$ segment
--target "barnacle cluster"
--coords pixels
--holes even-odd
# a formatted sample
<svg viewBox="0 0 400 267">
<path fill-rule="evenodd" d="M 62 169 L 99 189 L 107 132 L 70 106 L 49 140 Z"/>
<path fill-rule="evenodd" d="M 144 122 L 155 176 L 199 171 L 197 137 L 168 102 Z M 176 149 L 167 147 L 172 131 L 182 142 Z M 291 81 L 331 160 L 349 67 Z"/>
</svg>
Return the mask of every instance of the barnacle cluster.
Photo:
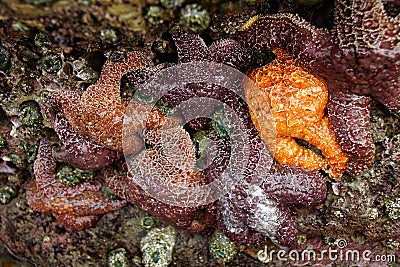
<svg viewBox="0 0 400 267">
<path fill-rule="evenodd" d="M 64 164 L 60 164 L 57 168 L 56 173 L 56 179 L 63 184 L 67 186 L 74 186 L 82 182 L 91 180 L 94 176 L 93 172 L 86 172 L 76 168 L 74 168 L 68 165 Z"/>
<path fill-rule="evenodd" d="M 211 256 L 222 262 L 230 262 L 237 255 L 238 249 L 237 245 L 236 245 L 231 241 L 222 233 L 219 231 L 215 231 L 209 240 L 209 249 Z"/>
<path fill-rule="evenodd" d="M 209 12 L 197 4 L 191 4 L 186 6 L 185 7 L 181 12 L 179 24 L 181 25 L 182 29 L 196 33 L 198 33 L 204 30 L 209 26 L 210 20 L 210 15 L 207 13 Z"/>
<path fill-rule="evenodd" d="M 126 267 L 130 266 L 130 262 L 129 258 L 128 253 L 125 248 L 117 248 L 117 249 L 110 251 L 108 257 L 108 267 Z"/>
<path fill-rule="evenodd" d="M 172 226 L 165 227 L 155 228 L 149 231 L 145 237 L 141 240 L 142 262 L 146 267 L 167 267 L 172 260 L 172 253 L 175 245 L 176 231 Z"/>
</svg>

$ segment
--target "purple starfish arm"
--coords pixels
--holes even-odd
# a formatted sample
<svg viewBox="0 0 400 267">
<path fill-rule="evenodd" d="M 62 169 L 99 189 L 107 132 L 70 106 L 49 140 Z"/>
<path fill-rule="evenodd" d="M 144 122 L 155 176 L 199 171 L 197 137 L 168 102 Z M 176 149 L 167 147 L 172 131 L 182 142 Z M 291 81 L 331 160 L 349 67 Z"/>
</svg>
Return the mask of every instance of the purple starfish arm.
<svg viewBox="0 0 400 267">
<path fill-rule="evenodd" d="M 95 143 L 91 138 L 78 133 L 72 127 L 68 122 L 67 119 L 60 114 L 57 114 L 55 118 L 54 129 L 59 137 L 63 145 L 61 151 L 54 150 L 56 157 L 67 162 L 73 166 L 82 170 L 99 169 L 108 165 L 118 158 L 118 153 Z"/>
<path fill-rule="evenodd" d="M 174 41 L 177 48 L 178 56 L 178 63 L 184 63 L 198 61 L 212 61 L 212 56 L 210 51 L 205 43 L 202 38 L 201 38 L 196 34 L 184 32 L 179 29 L 175 29 L 172 36 Z"/>
<path fill-rule="evenodd" d="M 243 69 L 250 65 L 252 59 L 252 55 L 249 50 L 233 39 L 220 39 L 214 42 L 208 47 L 200 36 L 196 34 L 188 33 L 176 30 L 173 35 L 174 42 L 177 48 L 178 56 L 178 63 L 184 63 L 196 61 L 212 61 L 229 65 L 237 69 Z"/>
<path fill-rule="evenodd" d="M 299 231 L 293 211 L 288 206 L 296 207 L 300 206 L 305 207 L 315 206 L 323 202 L 326 196 L 326 185 L 324 177 L 316 171 L 304 170 L 298 167 L 283 165 L 276 163 L 270 165 L 271 155 L 262 152 L 265 145 L 257 134 L 252 131 L 253 126 L 249 123 L 249 134 L 251 145 L 248 154 L 250 161 L 244 172 L 246 179 L 241 181 L 229 192 L 217 201 L 217 217 L 218 227 L 230 238 L 241 244 L 262 244 L 269 238 L 279 246 L 284 247 L 292 247 L 296 245 Z M 226 167 L 231 158 L 231 154 L 234 149 L 228 139 L 219 138 L 213 130 L 210 134 L 211 144 L 208 154 L 208 161 L 207 176 L 211 182 L 221 178 L 226 171 Z"/>
<path fill-rule="evenodd" d="M 226 196 L 218 201 L 218 226 L 228 237 L 240 244 L 253 245 L 259 245 L 264 243 L 268 238 L 280 247 L 284 248 L 289 247 L 294 247 L 297 242 L 298 229 L 295 218 L 290 211 L 288 207 L 281 205 L 275 200 L 270 198 L 267 193 L 257 186 L 253 185 L 246 185 L 242 184 L 238 186 Z"/>
<path fill-rule="evenodd" d="M 325 199 L 327 191 L 325 179 L 321 174 L 315 171 L 306 170 L 298 167 L 274 163 L 268 173 L 266 178 L 260 187 L 279 203 L 286 205 L 294 205 L 306 207 L 311 206 L 315 206 L 321 204 Z"/>
<path fill-rule="evenodd" d="M 333 130 L 341 147 L 345 153 L 349 155 L 349 161 L 346 167 L 346 171 L 353 175 L 357 175 L 364 171 L 369 164 L 373 161 L 375 153 L 375 148 L 370 129 L 370 97 L 351 94 L 340 93 L 336 92 L 329 95 L 328 107 L 327 105 L 329 119 L 332 125 L 334 125 Z"/>
<path fill-rule="evenodd" d="M 335 28 L 333 34 L 335 42 L 338 46 L 341 53 L 337 57 L 333 58 L 333 67 L 342 65 L 346 68 L 344 74 L 348 77 L 343 77 L 343 84 L 344 88 L 348 87 L 351 92 L 362 95 L 371 94 L 376 100 L 397 111 L 400 111 L 400 15 L 394 18 L 387 15 L 382 0 L 369 0 L 365 1 L 357 0 L 353 1 L 347 0 L 338 0 L 335 6 Z"/>
<path fill-rule="evenodd" d="M 268 236 L 262 233 L 250 228 L 242 221 L 238 217 L 238 213 L 233 211 L 231 205 L 231 200 L 225 197 L 218 200 L 217 205 L 217 215 L 216 213 L 217 226 L 228 238 L 239 244 L 254 244 L 256 245 L 263 244 L 268 241 Z"/>
<path fill-rule="evenodd" d="M 245 47 L 252 50 L 259 50 L 269 49 L 273 50 L 279 48 L 286 50 L 289 53 L 304 67 L 308 69 L 313 69 L 328 66 L 331 52 L 334 46 L 329 31 L 317 28 L 307 22 L 296 14 L 290 14 L 282 13 L 280 14 L 270 15 L 261 17 L 257 16 L 250 19 L 240 30 L 237 37 L 238 41 Z"/>
<path fill-rule="evenodd" d="M 178 85 L 162 95 L 161 102 L 171 108 L 174 108 L 180 105 L 180 109 L 186 111 L 186 114 L 196 114 L 197 118 L 189 121 L 188 125 L 194 129 L 199 130 L 205 128 L 209 120 L 208 119 L 216 107 L 209 102 L 210 98 L 233 104 L 237 103 L 235 93 L 218 85 L 210 83 L 198 82 L 184 85 Z M 212 61 L 228 65 L 235 68 L 242 68 L 251 64 L 251 55 L 247 49 L 240 45 L 237 41 L 230 39 L 221 39 L 214 42 L 209 48 L 198 34 L 187 33 L 178 29 L 173 33 L 173 37 L 178 53 L 178 64 L 191 62 L 196 61 Z M 155 66 L 138 69 L 127 74 L 127 78 L 132 85 L 140 88 L 141 91 L 150 95 L 158 90 L 151 90 L 152 86 L 158 86 L 158 79 L 152 79 L 151 86 L 146 83 L 155 75 L 162 75 L 162 70 L 175 65 L 167 64 L 160 64 Z M 240 79 L 234 75 L 234 71 L 231 73 L 223 73 L 221 83 L 227 84 L 226 88 L 232 89 L 236 92 L 241 92 L 237 84 Z M 194 102 L 184 102 L 192 98 L 197 100 Z M 210 69 L 210 73 L 215 75 L 216 70 Z M 230 68 L 224 68 L 227 72 Z M 160 84 L 159 89 L 164 85 Z"/>
<path fill-rule="evenodd" d="M 232 39 L 220 39 L 214 42 L 209 48 L 213 56 L 213 61 L 220 63 L 226 64 L 240 70 L 248 68 L 252 61 L 253 57 L 249 50 L 244 47 L 238 42 Z"/>
</svg>

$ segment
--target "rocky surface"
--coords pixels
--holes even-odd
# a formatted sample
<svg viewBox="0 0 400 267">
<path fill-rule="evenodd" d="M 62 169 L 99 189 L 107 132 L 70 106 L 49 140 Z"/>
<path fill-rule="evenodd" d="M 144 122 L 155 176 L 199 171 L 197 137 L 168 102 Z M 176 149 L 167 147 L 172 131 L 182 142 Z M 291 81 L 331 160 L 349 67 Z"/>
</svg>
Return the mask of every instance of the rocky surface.
<svg viewBox="0 0 400 267">
<path fill-rule="evenodd" d="M 79 0 L 75 1 L 51 0 L 0 0 L 0 262 L 5 266 L 160 266 L 165 262 L 172 266 L 287 266 L 287 262 L 257 254 L 261 249 L 276 250 L 280 249 L 268 240 L 265 246 L 234 246 L 212 229 L 199 234 L 191 234 L 179 229 L 172 230 L 168 224 L 157 220 L 130 204 L 117 210 L 101 215 L 93 227 L 76 231 L 65 229 L 52 214 L 36 211 L 27 204 L 26 191 L 34 176 L 33 167 L 40 139 L 45 137 L 54 147 L 53 155 L 62 144 L 54 128 L 55 116 L 50 97 L 55 90 L 78 88 L 83 92 L 98 80 L 104 63 L 110 57 L 118 60 L 118 55 L 136 49 L 151 51 L 153 64 L 178 62 L 176 47 L 170 30 L 177 26 L 199 34 L 207 46 L 221 38 L 234 38 L 239 28 L 253 16 L 285 12 L 297 13 L 305 20 L 328 31 L 333 28 L 333 5 L 325 1 L 273 1 L 257 1 L 243 0 L 232 2 L 218 1 L 144 0 Z M 307 248 L 317 251 L 336 249 L 344 253 L 356 250 L 361 253 L 369 249 L 376 255 L 386 256 L 379 262 L 356 262 L 356 266 L 400 266 L 400 120 L 399 115 L 372 99 L 371 104 L 371 132 L 375 147 L 375 158 L 366 171 L 356 175 L 345 174 L 340 180 L 329 180 L 327 173 L 319 173 L 327 178 L 327 199 L 316 207 L 288 207 L 296 213 L 298 232 L 297 250 L 302 251 Z M 348 266 L 352 261 L 326 259 L 311 262 L 311 266 Z M 253 67 L 261 66 L 274 57 L 267 51 L 259 51 L 254 56 Z M 120 89 L 122 99 L 132 96 L 131 80 L 123 77 Z M 382 1 L 389 17 L 398 15 L 400 8 L 394 1 Z M 111 198 L 115 198 L 105 186 L 103 193 Z M 116 161 L 112 167 L 123 169 L 120 162 Z M 172 258 L 160 258 L 172 251 Z M 316 149 L 299 141 L 300 145 Z"/>
</svg>

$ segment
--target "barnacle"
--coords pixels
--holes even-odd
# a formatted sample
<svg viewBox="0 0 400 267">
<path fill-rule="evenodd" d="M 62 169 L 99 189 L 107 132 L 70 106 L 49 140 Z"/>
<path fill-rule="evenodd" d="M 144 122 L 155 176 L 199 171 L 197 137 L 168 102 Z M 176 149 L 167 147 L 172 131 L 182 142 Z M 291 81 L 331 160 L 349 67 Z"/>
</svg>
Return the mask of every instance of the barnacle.
<svg viewBox="0 0 400 267">
<path fill-rule="evenodd" d="M 232 261 L 233 258 L 237 255 L 238 249 L 237 245 L 236 245 L 231 241 L 221 232 L 217 230 L 213 234 L 209 240 L 209 250 L 212 257 L 215 258 L 223 263 Z"/>
<path fill-rule="evenodd" d="M 186 5 L 182 10 L 181 8 L 181 13 L 179 23 L 184 30 L 189 31 L 196 33 L 198 33 L 206 29 L 208 26 L 210 22 L 210 16 L 207 10 L 201 7 L 200 5 L 196 4 L 188 4 L 190 5 Z"/>
<path fill-rule="evenodd" d="M 111 267 L 126 267 L 130 266 L 130 260 L 128 254 L 128 253 L 125 248 L 118 248 L 109 252 L 108 259 L 108 266 Z"/>
<path fill-rule="evenodd" d="M 172 226 L 166 226 L 168 227 L 155 228 L 150 231 L 141 241 L 141 249 L 143 256 L 143 262 L 146 267 L 167 267 L 172 260 L 172 253 L 175 245 L 176 231 Z"/>
</svg>

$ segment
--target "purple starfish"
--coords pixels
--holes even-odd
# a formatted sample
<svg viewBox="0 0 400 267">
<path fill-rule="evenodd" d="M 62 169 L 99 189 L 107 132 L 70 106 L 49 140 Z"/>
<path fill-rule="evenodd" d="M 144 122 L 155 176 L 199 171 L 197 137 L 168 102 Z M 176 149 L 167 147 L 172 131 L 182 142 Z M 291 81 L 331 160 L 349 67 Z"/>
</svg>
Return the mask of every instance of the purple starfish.
<svg viewBox="0 0 400 267">
<path fill-rule="evenodd" d="M 172 36 L 178 51 L 178 64 L 182 63 L 197 62 L 211 62 L 222 63 L 236 69 L 246 69 L 252 61 L 252 57 L 251 53 L 236 41 L 232 39 L 221 39 L 214 42 L 208 47 L 200 36 L 195 34 L 184 32 L 179 29 L 174 29 Z M 164 94 L 160 100 L 170 108 L 174 108 L 186 101 L 192 98 L 199 98 L 203 97 L 216 99 L 222 101 L 227 98 L 220 86 L 207 83 L 190 83 L 183 86 L 178 87 Z M 206 118 L 210 116 L 214 108 L 210 106 L 208 100 L 201 100 L 196 101 L 195 105 L 182 107 L 189 109 L 192 114 L 202 115 L 188 123 L 193 129 L 198 130 L 204 128 L 208 122 Z M 132 85 L 139 87 L 151 77 L 165 68 L 173 66 L 173 64 L 160 64 L 153 67 L 144 68 L 128 73 L 127 77 Z M 144 93 L 150 93 L 144 89 Z M 225 80 L 223 83 L 230 82 Z M 214 73 L 215 70 L 209 70 Z M 223 75 L 230 76 L 225 73 Z"/>
</svg>

